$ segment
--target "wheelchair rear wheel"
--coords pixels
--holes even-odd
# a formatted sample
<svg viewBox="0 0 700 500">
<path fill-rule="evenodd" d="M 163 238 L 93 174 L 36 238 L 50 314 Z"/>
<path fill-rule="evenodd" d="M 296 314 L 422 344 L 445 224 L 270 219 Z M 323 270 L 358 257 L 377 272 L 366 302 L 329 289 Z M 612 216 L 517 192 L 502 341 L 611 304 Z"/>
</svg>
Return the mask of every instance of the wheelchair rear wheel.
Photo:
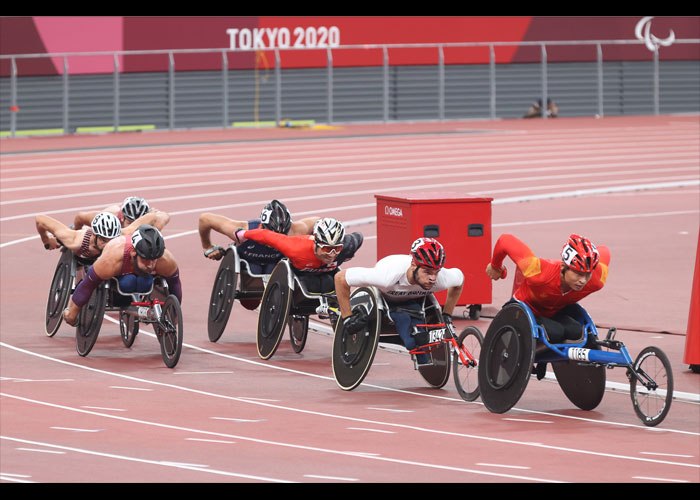
<svg viewBox="0 0 700 500">
<path fill-rule="evenodd" d="M 483 336 L 478 328 L 474 326 L 468 326 L 458 336 L 457 342 L 459 350 L 466 349 L 477 362 L 476 366 L 464 365 L 457 350 L 453 354 L 453 374 L 456 388 L 460 396 L 466 401 L 473 401 L 478 398 L 480 393 L 479 389 L 478 380 L 479 359 L 483 342 Z"/>
<path fill-rule="evenodd" d="M 365 306 L 369 316 L 367 327 L 355 334 L 349 334 L 344 331 L 342 321 L 336 321 L 332 355 L 332 364 L 335 381 L 341 389 L 349 391 L 359 386 L 368 373 L 375 355 L 378 344 L 382 313 L 378 308 L 377 300 L 372 289 L 363 286 L 354 291 L 350 299 L 352 309 Z"/>
<path fill-rule="evenodd" d="M 209 303 L 208 320 L 208 334 L 210 342 L 217 342 L 221 336 L 225 328 L 231 312 L 234 302 L 238 278 L 235 268 L 235 257 L 233 249 L 227 249 L 219 267 L 217 273 L 212 290 Z"/>
<path fill-rule="evenodd" d="M 485 336 L 480 357 L 480 366 L 478 370 L 479 389 L 482 401 L 488 410 L 494 413 L 504 413 L 513 407 L 521 397 L 527 385 L 535 353 L 532 327 L 525 311 L 520 305 L 513 303 L 504 306 L 491 323 Z"/>
<path fill-rule="evenodd" d="M 285 261 L 280 261 L 271 274 L 263 295 L 258 318 L 257 335 L 256 339 L 258 352 L 261 359 L 269 359 L 276 351 L 279 345 L 287 323 L 291 307 L 292 292 L 289 287 L 289 280 L 288 267 Z"/>
<path fill-rule="evenodd" d="M 673 396 L 673 378 L 671 364 L 665 353 L 657 347 L 649 346 L 642 350 L 634 362 L 635 371 L 644 373 L 657 384 L 657 389 L 649 390 L 641 384 L 633 374 L 627 374 L 630 378 L 630 393 L 635 413 L 646 426 L 655 426 L 662 422 L 670 409 Z"/>
<path fill-rule="evenodd" d="M 599 405 L 604 395 L 606 380 L 606 368 L 602 366 L 596 366 L 571 360 L 552 362 L 552 367 L 560 387 L 569 400 L 580 409 L 590 411 Z M 595 344 L 594 340 L 590 335 L 585 347 L 595 350 L 600 350 L 599 346 Z"/>
<path fill-rule="evenodd" d="M 46 307 L 45 322 L 47 336 L 52 337 L 58 330 L 63 318 L 62 313 L 67 306 L 69 301 L 72 289 L 76 266 L 73 253 L 64 247 L 55 271 L 50 288 Z"/>
<path fill-rule="evenodd" d="M 158 323 L 154 323 L 154 328 L 160 344 L 162 358 L 165 364 L 169 368 L 174 368 L 178 362 L 181 352 L 183 340 L 183 326 L 182 313 L 179 301 L 174 295 L 170 295 L 166 298 L 162 308 L 161 322 L 166 328 L 162 328 Z"/>
<path fill-rule="evenodd" d="M 79 323 L 76 329 L 76 347 L 77 351 L 80 356 L 87 356 L 93 347 L 96 341 L 103 322 L 108 290 L 106 282 L 102 282 L 93 292 L 88 302 L 82 308 L 79 314 Z"/>
</svg>

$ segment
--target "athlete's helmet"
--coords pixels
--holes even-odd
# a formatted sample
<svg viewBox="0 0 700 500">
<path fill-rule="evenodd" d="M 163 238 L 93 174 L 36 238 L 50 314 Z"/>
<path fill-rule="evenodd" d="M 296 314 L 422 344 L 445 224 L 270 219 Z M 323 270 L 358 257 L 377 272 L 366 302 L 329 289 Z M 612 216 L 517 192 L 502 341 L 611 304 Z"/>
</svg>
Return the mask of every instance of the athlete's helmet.
<svg viewBox="0 0 700 500">
<path fill-rule="evenodd" d="M 146 214 L 150 211 L 150 207 L 146 200 L 140 197 L 134 196 L 130 196 L 123 201 L 121 210 L 124 217 L 133 221 Z"/>
<path fill-rule="evenodd" d="M 600 259 L 599 253 L 596 247 L 588 239 L 578 235 L 572 234 L 562 250 L 562 258 L 568 267 L 579 272 L 592 272 L 596 267 Z"/>
<path fill-rule="evenodd" d="M 411 247 L 411 254 L 413 258 L 413 262 L 418 266 L 433 269 L 441 269 L 444 265 L 446 256 L 444 248 L 440 242 L 433 238 L 419 238 L 414 241 Z"/>
<path fill-rule="evenodd" d="M 146 224 L 141 224 L 132 235 L 132 243 L 135 250 L 138 255 L 145 259 L 151 260 L 160 258 L 164 253 L 165 247 L 164 240 L 160 232 L 157 228 Z"/>
<path fill-rule="evenodd" d="M 327 245 L 331 246 L 342 245 L 345 234 L 345 230 L 343 224 L 339 221 L 333 218 L 324 218 L 318 220 L 315 224 L 313 230 L 314 239 L 317 245 Z"/>
<path fill-rule="evenodd" d="M 286 206 L 277 200 L 273 200 L 264 207 L 261 213 L 261 223 L 263 228 L 274 231 L 278 233 L 287 234 L 291 227 L 291 216 Z"/>
<path fill-rule="evenodd" d="M 118 218 L 114 214 L 107 212 L 99 212 L 93 219 L 91 223 L 91 227 L 94 234 L 107 239 L 112 239 L 118 237 L 121 233 L 121 224 Z"/>
</svg>

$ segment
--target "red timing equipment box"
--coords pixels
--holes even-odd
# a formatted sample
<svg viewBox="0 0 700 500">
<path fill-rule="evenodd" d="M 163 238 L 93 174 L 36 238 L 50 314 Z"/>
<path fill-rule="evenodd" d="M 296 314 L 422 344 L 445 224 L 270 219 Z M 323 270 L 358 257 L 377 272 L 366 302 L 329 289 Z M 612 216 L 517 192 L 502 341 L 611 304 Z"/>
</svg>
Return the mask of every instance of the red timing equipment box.
<svg viewBox="0 0 700 500">
<path fill-rule="evenodd" d="M 492 281 L 484 271 L 491 258 L 491 202 L 494 198 L 476 197 L 458 193 L 440 192 L 424 193 L 402 193 L 390 195 L 375 194 L 377 201 L 377 259 L 394 254 L 408 254 L 413 241 L 420 237 L 434 237 L 444 246 L 446 253 L 446 267 L 460 269 L 465 276 L 464 287 L 457 305 L 469 306 L 470 318 L 478 319 L 482 304 L 490 304 L 492 300 Z M 443 306 L 446 295 L 444 291 L 435 294 L 438 300 Z"/>
</svg>

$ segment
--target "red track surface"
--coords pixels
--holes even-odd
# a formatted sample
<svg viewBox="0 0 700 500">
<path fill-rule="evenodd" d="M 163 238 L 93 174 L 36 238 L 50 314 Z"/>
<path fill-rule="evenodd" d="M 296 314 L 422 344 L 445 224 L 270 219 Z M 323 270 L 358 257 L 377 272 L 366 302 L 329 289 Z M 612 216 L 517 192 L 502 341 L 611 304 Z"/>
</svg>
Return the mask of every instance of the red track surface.
<svg viewBox="0 0 700 500">
<path fill-rule="evenodd" d="M 700 128 L 698 116 L 658 117 L 372 125 L 325 130 L 287 129 L 162 132 L 52 138 L 6 139 L 2 141 L 0 223 L 1 292 L 0 345 L 0 482 L 551 482 L 700 482 L 700 375 L 690 373 L 682 360 L 700 216 Z M 257 216 L 262 205 L 274 197 L 285 201 L 296 218 L 310 215 L 333 216 L 350 223 L 375 216 L 375 193 L 426 189 L 493 196 L 493 239 L 505 231 L 518 235 L 540 256 L 554 258 L 567 235 L 576 231 L 612 248 L 609 285 L 582 302 L 602 330 L 614 325 L 634 358 L 645 345 L 659 345 L 671 358 L 678 397 L 665 421 L 656 429 L 645 428 L 634 415 L 622 368 L 607 371 L 612 388 L 593 412 L 577 410 L 550 379 L 532 380 L 515 408 L 503 415 L 489 413 L 480 402 L 462 402 L 451 380 L 442 390 L 429 389 L 405 354 L 380 349 L 365 383 L 352 392 L 341 391 L 332 378 L 330 336 L 312 333 L 302 354 L 294 354 L 286 338 L 269 362 L 258 359 L 255 344 L 256 313 L 237 305 L 219 343 L 208 342 L 206 330 L 207 305 L 217 264 L 203 258 L 196 230 L 198 214 L 209 211 L 244 220 Z M 93 351 L 84 359 L 75 352 L 74 330 L 64 325 L 52 339 L 44 335 L 45 300 L 59 253 L 45 251 L 35 234 L 33 214 L 47 213 L 69 224 L 78 209 L 105 207 L 135 193 L 173 216 L 163 233 L 180 266 L 184 289 L 185 347 L 176 369 L 165 368 L 150 328 L 140 334 L 131 350 L 123 347 L 116 322 L 106 320 Z M 485 333 L 491 318 L 511 291 L 512 278 L 494 284 L 494 297 L 480 321 L 458 320 L 458 328 L 473 322 Z M 351 225 L 365 234 L 365 244 L 350 266 L 374 264 L 376 225 L 365 222 Z M 515 198 L 542 194 L 552 197 L 518 202 Z M 620 192 L 580 191 L 610 188 L 622 188 Z M 215 242 L 227 245 L 227 239 L 215 234 Z"/>
</svg>

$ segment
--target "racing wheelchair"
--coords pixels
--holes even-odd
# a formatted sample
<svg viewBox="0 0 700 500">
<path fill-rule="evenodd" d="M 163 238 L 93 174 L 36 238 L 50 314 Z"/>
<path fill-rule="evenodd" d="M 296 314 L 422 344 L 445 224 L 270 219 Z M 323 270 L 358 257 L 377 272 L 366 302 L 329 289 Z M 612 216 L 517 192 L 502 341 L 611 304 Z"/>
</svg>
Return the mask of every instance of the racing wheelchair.
<svg viewBox="0 0 700 500">
<path fill-rule="evenodd" d="M 321 319 L 329 319 L 332 325 L 336 325 L 339 315 L 335 292 L 327 293 L 310 291 L 301 277 L 300 272 L 295 270 L 287 258 L 283 258 L 278 263 L 270 275 L 262 297 L 258 319 L 256 340 L 258 352 L 261 359 L 268 359 L 272 357 L 278 348 L 286 326 L 289 325 L 290 339 L 294 352 L 300 353 L 305 346 L 308 334 L 309 316 L 315 314 Z"/>
<path fill-rule="evenodd" d="M 126 347 L 131 347 L 139 331 L 140 323 L 152 324 L 160 345 L 162 358 L 167 367 L 172 368 L 178 363 L 181 352 L 183 339 L 183 326 L 181 309 L 177 297 L 169 294 L 167 282 L 161 276 L 156 276 L 150 289 L 143 293 L 128 293 L 121 291 L 117 278 L 111 278 L 100 283 L 81 310 L 76 328 L 76 349 L 79 355 L 85 357 L 92 349 L 98 337 L 106 311 L 119 311 L 121 339 Z M 79 283 L 85 275 L 90 263 L 77 258 L 70 250 L 63 248 L 50 289 L 46 312 L 46 334 L 53 337 L 62 322 L 62 314 L 74 289 L 73 285 Z"/>
<path fill-rule="evenodd" d="M 269 274 L 256 274 L 251 271 L 249 263 L 239 255 L 235 244 L 230 244 L 224 253 L 216 275 L 210 298 L 208 314 L 208 334 L 210 342 L 217 342 L 223 333 L 233 308 L 234 302 L 237 299 L 246 310 L 254 310 L 260 305 L 266 285 L 270 278 Z M 293 314 L 289 322 L 290 341 L 295 352 L 300 353 L 305 345 L 308 328 L 308 317 L 299 317 Z M 214 247 L 223 251 L 222 247 Z"/>
<path fill-rule="evenodd" d="M 655 426 L 662 422 L 669 411 L 673 395 L 673 379 L 670 362 L 662 350 L 652 346 L 644 348 L 633 362 L 623 342 L 615 340 L 616 331 L 614 327 L 609 330 L 605 339 L 600 339 L 596 327 L 584 308 L 577 304 L 568 305 L 567 313 L 581 324 L 581 338 L 560 343 L 550 343 L 546 330 L 542 325 L 537 324 L 532 310 L 523 302 L 513 299 L 506 303 L 494 318 L 487 331 L 482 348 L 478 376 L 482 401 L 488 410 L 495 413 L 505 413 L 515 405 L 524 392 L 529 380 L 533 363 L 552 363 L 554 374 L 563 392 L 572 403 L 582 410 L 593 410 L 600 402 L 604 394 L 606 379 L 606 368 L 625 367 L 630 386 L 630 393 L 635 413 L 646 426 Z"/>
<path fill-rule="evenodd" d="M 423 302 L 422 311 L 425 323 L 416 326 L 422 329 L 423 341 L 419 342 L 419 347 L 408 351 L 414 362 L 414 366 L 429 385 L 435 388 L 442 388 L 449 379 L 451 365 L 457 390 L 461 397 L 467 401 L 472 401 L 479 396 L 478 378 L 476 374 L 483 336 L 475 326 L 468 326 L 456 337 L 444 323 L 440 306 L 433 294 L 428 294 Z M 355 334 L 345 334 L 341 321 L 336 324 L 332 355 L 333 372 L 336 382 L 341 389 L 349 391 L 359 386 L 368 373 L 380 342 L 404 346 L 396 330 L 387 304 L 379 292 L 373 287 L 359 287 L 350 296 L 351 309 L 364 308 L 368 318 L 367 327 Z M 428 354 L 430 362 L 419 366 L 416 359 L 416 354 Z"/>
</svg>

